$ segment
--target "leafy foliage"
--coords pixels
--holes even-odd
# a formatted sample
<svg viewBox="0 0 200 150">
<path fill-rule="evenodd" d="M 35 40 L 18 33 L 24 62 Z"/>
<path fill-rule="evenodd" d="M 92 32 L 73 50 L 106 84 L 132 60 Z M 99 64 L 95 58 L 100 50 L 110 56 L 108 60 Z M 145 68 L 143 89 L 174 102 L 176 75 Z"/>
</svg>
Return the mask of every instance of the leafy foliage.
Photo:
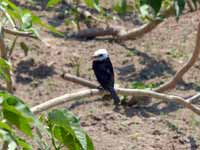
<svg viewBox="0 0 200 150">
<path fill-rule="evenodd" d="M 153 83 L 145 84 L 141 82 L 134 81 L 133 83 L 132 81 L 131 88 L 136 89 L 152 89 L 157 87 L 162 83 Z"/>
<path fill-rule="evenodd" d="M 11 67 L 10 63 L 2 58 L 0 58 L 0 77 L 6 81 L 8 82 L 12 79 L 11 78 L 8 73 L 11 69 Z"/>
<path fill-rule="evenodd" d="M 49 0 L 47 4 L 47 7 L 52 7 L 60 2 L 62 0 Z"/>
<path fill-rule="evenodd" d="M 121 15 L 124 15 L 127 11 L 127 7 L 128 9 L 126 0 L 120 0 L 115 4 L 114 5 L 113 9 L 118 13 Z"/>
<path fill-rule="evenodd" d="M 31 144 L 33 143 L 29 143 L 24 139 L 20 138 L 17 134 L 14 126 L 27 136 L 36 141 L 36 136 L 33 129 L 35 128 L 37 135 L 42 142 L 42 136 L 41 132 L 44 132 L 52 138 L 52 144 L 55 149 L 59 149 L 64 146 L 71 150 L 94 150 L 93 145 L 91 140 L 87 134 L 81 129 L 79 121 L 72 113 L 65 110 L 54 110 L 48 114 L 48 118 L 42 120 L 46 120 L 42 123 L 38 120 L 30 110 L 26 104 L 18 98 L 12 95 L 5 92 L 0 92 L 0 105 L 2 106 L 2 110 L 0 120 L 0 137 L 3 141 L 8 143 L 9 150 L 19 147 L 26 149 L 32 149 Z M 55 146 L 58 145 L 60 146 Z"/>
<path fill-rule="evenodd" d="M 63 144 L 68 147 L 69 150 L 91 150 L 93 149 L 93 145 L 88 135 L 80 128 L 79 119 L 78 119 L 70 112 L 63 110 L 54 110 L 48 114 L 48 125 L 52 135 Z"/>
<path fill-rule="evenodd" d="M 34 25 L 38 25 L 47 29 L 55 33 L 62 35 L 61 33 L 57 31 L 54 27 L 43 22 L 40 18 L 35 15 L 30 11 L 27 9 L 23 9 L 17 6 L 9 0 L 1 0 L 0 2 L 0 6 L 1 10 L 4 10 L 7 15 L 6 17 L 8 18 L 9 23 L 11 23 L 13 27 L 14 27 L 22 31 L 27 31 L 31 32 L 36 36 L 38 36 L 37 30 L 32 26 Z M 52 4 L 50 0 L 49 3 L 50 7 L 51 5 L 55 4 L 57 3 L 54 3 Z"/>
<path fill-rule="evenodd" d="M 99 0 L 85 0 L 85 4 L 90 8 L 94 8 L 95 9 L 98 11 L 100 11 L 100 9 Z"/>
</svg>

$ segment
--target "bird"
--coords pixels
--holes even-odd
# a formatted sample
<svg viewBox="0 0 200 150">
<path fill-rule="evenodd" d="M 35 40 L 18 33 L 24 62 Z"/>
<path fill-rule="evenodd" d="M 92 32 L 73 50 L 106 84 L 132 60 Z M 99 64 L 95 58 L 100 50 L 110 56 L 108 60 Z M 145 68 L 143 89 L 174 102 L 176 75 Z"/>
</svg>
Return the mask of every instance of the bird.
<svg viewBox="0 0 200 150">
<path fill-rule="evenodd" d="M 114 87 L 114 75 L 113 66 L 109 57 L 109 55 L 106 49 L 99 49 L 95 51 L 93 56 L 92 57 L 93 62 L 92 63 L 92 68 L 96 77 L 97 80 L 100 84 L 102 88 L 110 93 L 114 101 L 114 104 L 118 106 L 120 102 L 120 100 L 118 96 Z"/>
</svg>

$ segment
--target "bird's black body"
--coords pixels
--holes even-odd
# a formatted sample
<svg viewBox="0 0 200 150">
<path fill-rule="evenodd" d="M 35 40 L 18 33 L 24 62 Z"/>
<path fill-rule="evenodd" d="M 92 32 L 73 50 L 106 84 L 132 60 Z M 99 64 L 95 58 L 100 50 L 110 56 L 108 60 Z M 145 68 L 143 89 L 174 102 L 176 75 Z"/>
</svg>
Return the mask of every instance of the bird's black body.
<svg viewBox="0 0 200 150">
<path fill-rule="evenodd" d="M 103 88 L 104 89 L 110 92 L 112 97 L 114 100 L 115 104 L 119 104 L 120 100 L 116 93 L 115 89 L 114 88 L 114 76 L 113 67 L 111 62 L 109 58 L 109 57 L 103 60 L 95 60 L 93 61 L 93 65 L 92 67 L 96 76 L 97 79 L 100 84 Z"/>
</svg>

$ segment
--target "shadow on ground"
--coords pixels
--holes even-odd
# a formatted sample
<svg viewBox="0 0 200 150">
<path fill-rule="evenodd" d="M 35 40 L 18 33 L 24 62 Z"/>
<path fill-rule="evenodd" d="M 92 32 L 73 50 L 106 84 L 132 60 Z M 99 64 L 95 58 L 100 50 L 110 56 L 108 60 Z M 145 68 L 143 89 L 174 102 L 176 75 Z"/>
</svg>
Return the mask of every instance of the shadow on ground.
<svg viewBox="0 0 200 150">
<path fill-rule="evenodd" d="M 164 60 L 157 60 L 153 57 L 135 48 L 128 48 L 126 45 L 120 44 L 122 46 L 126 49 L 132 52 L 137 56 L 141 58 L 140 62 L 139 62 L 140 64 L 146 66 L 139 72 L 135 72 L 134 64 L 129 64 L 126 66 L 124 66 L 116 69 L 119 71 L 119 79 L 127 81 L 143 81 L 151 79 L 156 77 L 160 77 L 167 74 L 173 75 L 175 72 L 172 68 L 169 63 Z"/>
<path fill-rule="evenodd" d="M 17 64 L 15 71 L 16 77 L 16 82 L 24 84 L 28 84 L 34 80 L 35 79 L 44 79 L 55 74 L 54 68 L 52 67 L 50 67 L 45 64 L 38 64 L 40 65 L 35 64 L 33 59 L 29 59 L 27 60 L 21 61 L 21 62 Z"/>
</svg>

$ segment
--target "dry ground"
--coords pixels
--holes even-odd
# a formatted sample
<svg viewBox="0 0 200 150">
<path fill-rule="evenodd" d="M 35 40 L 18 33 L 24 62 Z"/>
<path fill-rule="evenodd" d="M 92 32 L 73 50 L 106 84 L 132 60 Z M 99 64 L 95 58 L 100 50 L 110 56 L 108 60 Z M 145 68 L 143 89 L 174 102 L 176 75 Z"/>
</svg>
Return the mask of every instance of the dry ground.
<svg viewBox="0 0 200 150">
<path fill-rule="evenodd" d="M 129 87 L 133 81 L 137 81 L 147 83 L 161 83 L 170 79 L 173 75 L 187 60 L 191 54 L 194 48 L 196 31 L 197 31 L 197 24 L 200 20 L 200 11 L 189 13 L 181 17 L 178 24 L 174 18 L 169 18 L 161 24 L 152 32 L 137 40 L 125 42 L 121 44 L 108 40 L 103 39 L 91 40 L 81 40 L 69 38 L 64 39 L 53 35 L 47 32 L 42 32 L 40 36 L 51 45 L 48 47 L 41 42 L 25 38 L 20 40 L 26 40 L 31 49 L 30 53 L 25 57 L 20 47 L 16 47 L 13 57 L 16 86 L 15 94 L 24 100 L 31 106 L 36 105 L 58 96 L 85 88 L 62 79 L 62 74 L 65 72 L 76 74 L 76 70 L 72 60 L 77 54 L 80 58 L 80 76 L 91 80 L 95 80 L 91 67 L 90 57 L 96 49 L 103 48 L 107 48 L 115 68 L 117 84 L 123 87 Z M 70 110 L 80 117 L 82 126 L 86 130 L 93 140 L 96 150 L 189 150 L 195 150 L 200 149 L 200 117 L 188 110 L 172 102 L 164 103 L 160 100 L 152 100 L 152 102 L 146 105 L 126 106 L 121 106 L 119 111 L 113 111 L 112 100 L 105 100 L 100 97 L 94 98 L 82 99 L 59 106 Z M 175 95 L 180 95 L 184 97 L 190 96 L 200 89 L 200 72 L 199 68 L 200 60 L 195 65 L 184 77 L 186 83 L 177 87 L 177 89 L 170 92 Z M 58 17 L 58 12 L 33 10 L 45 20 L 51 22 L 56 22 L 59 29 L 64 32 L 70 32 Z M 26 6 L 21 2 L 20 4 Z"/>
</svg>

